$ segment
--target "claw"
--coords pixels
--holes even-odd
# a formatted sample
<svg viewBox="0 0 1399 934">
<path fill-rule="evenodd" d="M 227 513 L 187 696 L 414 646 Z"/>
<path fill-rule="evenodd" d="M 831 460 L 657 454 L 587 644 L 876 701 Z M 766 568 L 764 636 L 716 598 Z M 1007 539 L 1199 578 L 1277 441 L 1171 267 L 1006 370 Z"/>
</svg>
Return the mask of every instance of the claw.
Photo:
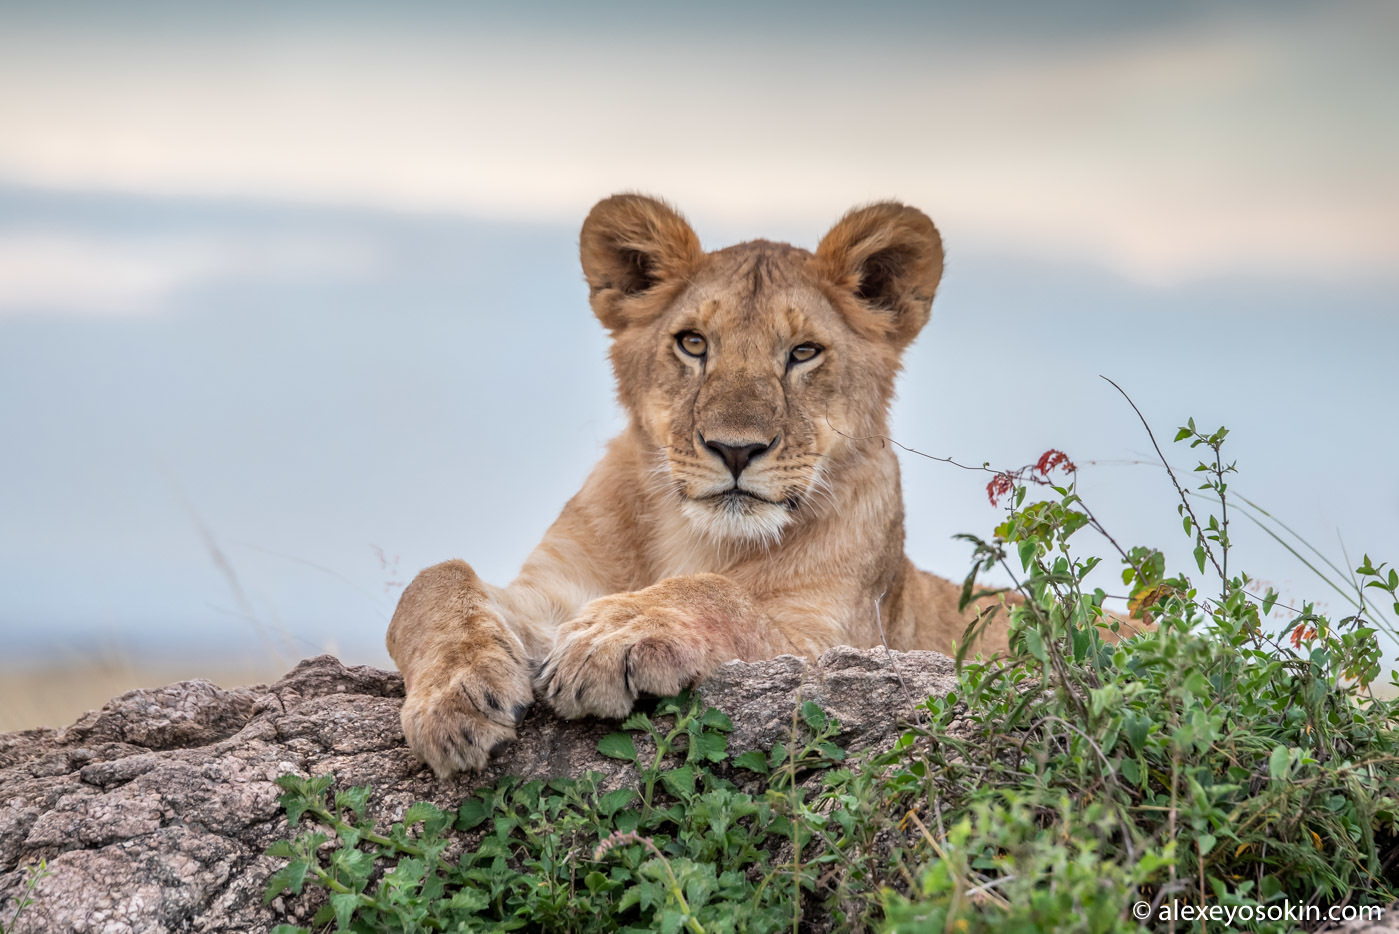
<svg viewBox="0 0 1399 934">
<path fill-rule="evenodd" d="M 514 667 L 498 652 L 495 657 L 484 657 L 435 680 L 420 679 L 405 699 L 401 717 L 404 734 L 412 751 L 429 763 L 440 778 L 459 772 L 479 770 L 485 767 L 489 756 L 516 737 L 516 729 L 533 698 L 525 665 Z"/>
</svg>

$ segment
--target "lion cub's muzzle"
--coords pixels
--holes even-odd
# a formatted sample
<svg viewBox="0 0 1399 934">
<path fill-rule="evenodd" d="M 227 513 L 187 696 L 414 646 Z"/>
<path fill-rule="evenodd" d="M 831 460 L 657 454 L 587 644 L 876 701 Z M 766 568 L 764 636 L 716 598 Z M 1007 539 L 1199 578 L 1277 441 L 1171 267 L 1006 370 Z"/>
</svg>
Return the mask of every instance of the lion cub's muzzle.
<svg viewBox="0 0 1399 934">
<path fill-rule="evenodd" d="M 737 484 L 741 475 L 751 461 L 775 449 L 781 438 L 780 434 L 765 442 L 746 442 L 729 443 L 705 438 L 703 434 L 697 432 L 701 445 L 718 456 L 722 460 Z"/>
</svg>

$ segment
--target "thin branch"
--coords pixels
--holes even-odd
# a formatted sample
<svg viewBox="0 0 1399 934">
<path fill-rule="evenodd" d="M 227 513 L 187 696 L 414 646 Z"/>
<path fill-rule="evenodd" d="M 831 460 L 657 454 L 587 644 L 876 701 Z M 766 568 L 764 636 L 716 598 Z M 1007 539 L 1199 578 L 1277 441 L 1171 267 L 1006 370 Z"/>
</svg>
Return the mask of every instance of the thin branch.
<svg viewBox="0 0 1399 934">
<path fill-rule="evenodd" d="M 925 453 L 909 447 L 885 435 L 854 436 L 847 433 L 834 426 L 830 421 L 829 412 L 826 416 L 827 425 L 830 429 L 848 440 L 859 442 L 864 441 L 877 440 L 883 443 L 891 444 L 906 452 L 931 460 L 949 464 L 964 470 L 984 472 L 999 474 L 1004 472 L 990 467 L 988 462 L 975 466 L 963 464 L 950 457 L 941 457 Z"/>
<path fill-rule="evenodd" d="M 1183 506 L 1190 515 L 1198 541 L 1218 573 L 1224 579 L 1224 572 L 1214 555 L 1202 533 L 1202 527 L 1194 513 L 1184 491 L 1160 448 L 1148 423 L 1131 397 L 1113 380 L 1100 374 L 1100 378 L 1104 379 L 1119 392 L 1134 410 L 1145 429 L 1161 462 L 1177 491 Z"/>
<path fill-rule="evenodd" d="M 1220 446 L 1214 446 L 1216 483 L 1218 484 L 1218 495 L 1221 506 L 1221 525 L 1220 540 L 1222 561 L 1221 602 L 1227 599 L 1229 585 L 1228 570 L 1228 554 L 1230 545 L 1228 531 L 1229 520 L 1226 493 L 1227 486 L 1224 481 L 1224 469 L 1221 463 Z"/>
</svg>

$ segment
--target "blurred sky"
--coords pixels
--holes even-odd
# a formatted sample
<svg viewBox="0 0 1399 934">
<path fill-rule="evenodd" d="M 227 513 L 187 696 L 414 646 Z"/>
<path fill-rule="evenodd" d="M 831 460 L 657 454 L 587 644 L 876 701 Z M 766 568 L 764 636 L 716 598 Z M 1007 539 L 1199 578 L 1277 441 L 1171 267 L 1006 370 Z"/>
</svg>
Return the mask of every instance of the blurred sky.
<svg viewBox="0 0 1399 934">
<path fill-rule="evenodd" d="M 1128 389 L 1165 442 L 1186 418 L 1231 426 L 1237 490 L 1264 505 L 1333 557 L 1399 559 L 1399 438 L 1394 428 L 1399 342 L 1399 10 L 1393 3 L 1020 3 L 714 4 L 0 3 L 0 657 L 19 664 L 108 652 L 297 657 L 330 646 L 352 661 L 385 662 L 381 636 L 401 586 L 421 566 L 458 555 L 499 584 L 508 580 L 622 422 L 576 260 L 577 227 L 592 202 L 616 190 L 646 190 L 677 202 L 711 248 L 760 235 L 813 246 L 832 221 L 858 201 L 896 196 L 925 209 L 942 228 L 950 259 L 931 325 L 909 354 L 892 430 L 901 443 L 968 463 L 1018 466 L 1057 446 L 1083 464 L 1082 491 L 1120 540 L 1163 546 L 1182 567 L 1190 560 L 1167 482 L 1134 413 L 1098 373 Z M 951 534 L 992 528 L 984 475 L 905 456 L 909 551 L 922 567 L 960 577 L 968 552 Z M 1343 606 L 1291 556 L 1236 515 L 1234 561 L 1295 598 Z M 1167 451 L 1187 471 L 1192 453 Z"/>
</svg>

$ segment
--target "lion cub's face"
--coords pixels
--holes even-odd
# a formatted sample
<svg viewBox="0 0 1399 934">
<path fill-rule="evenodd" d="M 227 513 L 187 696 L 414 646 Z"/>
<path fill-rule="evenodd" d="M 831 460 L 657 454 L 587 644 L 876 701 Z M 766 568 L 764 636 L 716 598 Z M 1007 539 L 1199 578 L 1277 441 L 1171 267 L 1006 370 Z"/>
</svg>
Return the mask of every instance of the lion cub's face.
<svg viewBox="0 0 1399 934">
<path fill-rule="evenodd" d="M 621 398 L 655 453 L 653 479 L 700 534 L 718 541 L 777 542 L 787 527 L 820 511 L 839 470 L 866 450 L 862 440 L 882 433 L 900 353 L 924 325 L 943 265 L 940 239 L 930 220 L 912 208 L 886 203 L 851 212 L 826 235 L 815 254 L 783 244 L 757 241 L 706 254 L 684 219 L 660 202 L 639 196 L 614 196 L 596 206 L 585 223 L 580 243 L 594 311 L 614 335 L 612 356 Z"/>
</svg>

